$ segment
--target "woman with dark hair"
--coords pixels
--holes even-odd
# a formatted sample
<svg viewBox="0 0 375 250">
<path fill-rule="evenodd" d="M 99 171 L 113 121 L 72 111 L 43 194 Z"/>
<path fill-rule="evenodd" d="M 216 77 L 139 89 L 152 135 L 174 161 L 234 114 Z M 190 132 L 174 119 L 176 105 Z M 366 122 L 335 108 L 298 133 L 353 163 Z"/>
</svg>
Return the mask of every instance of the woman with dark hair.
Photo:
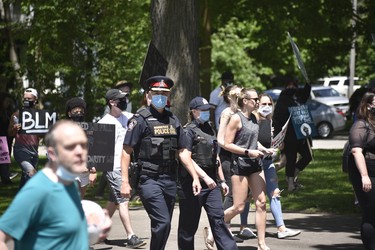
<svg viewBox="0 0 375 250">
<path fill-rule="evenodd" d="M 283 218 L 281 203 L 280 198 L 281 190 L 279 189 L 278 182 L 277 172 L 274 164 L 273 163 L 272 154 L 262 158 L 262 165 L 266 181 L 266 189 L 270 204 L 270 209 L 275 221 L 278 232 L 277 233 L 277 237 L 281 239 L 289 237 L 293 237 L 298 235 L 302 232 L 299 230 L 293 230 L 286 227 Z M 258 140 L 263 146 L 267 148 L 271 147 L 271 144 L 273 136 L 273 130 L 272 119 L 274 104 L 272 98 L 268 95 L 264 94 L 260 96 L 259 106 L 257 110 L 256 115 L 258 119 L 259 129 L 259 133 Z"/>
<path fill-rule="evenodd" d="M 375 249 L 375 192 L 374 188 L 375 178 L 375 107 L 375 93 L 366 93 L 360 103 L 358 111 L 358 119 L 352 126 L 350 131 L 349 140 L 352 155 L 349 159 L 348 170 L 350 179 L 362 210 L 361 236 L 365 249 Z"/>
<path fill-rule="evenodd" d="M 250 188 L 256 206 L 255 221 L 257 229 L 258 243 L 258 250 L 270 250 L 265 241 L 266 217 L 266 187 L 264 173 L 261 164 L 261 159 L 266 155 L 272 154 L 274 150 L 265 148 L 258 143 L 259 126 L 256 117 L 252 112 L 258 107 L 259 100 L 257 92 L 253 89 L 243 88 L 238 97 L 238 105 L 240 110 L 233 115 L 230 120 L 226 129 L 225 138 L 225 148 L 232 153 L 233 163 L 233 174 L 231 178 L 232 183 L 233 201 L 233 206 L 225 210 L 225 221 L 228 222 L 235 216 L 243 211 L 248 195 L 248 189 Z"/>
</svg>

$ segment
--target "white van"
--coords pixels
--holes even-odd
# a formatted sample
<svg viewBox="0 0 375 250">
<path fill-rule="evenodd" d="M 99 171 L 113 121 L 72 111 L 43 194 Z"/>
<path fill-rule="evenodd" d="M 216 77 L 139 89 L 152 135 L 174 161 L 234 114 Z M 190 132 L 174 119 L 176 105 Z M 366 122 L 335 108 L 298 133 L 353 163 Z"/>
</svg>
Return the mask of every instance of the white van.
<svg viewBox="0 0 375 250">
<path fill-rule="evenodd" d="M 332 77 L 327 77 L 318 79 L 317 83 L 322 85 L 325 86 L 330 86 L 338 91 L 342 96 L 349 97 L 348 95 L 349 81 L 349 77 L 343 76 L 336 76 Z M 357 89 L 361 87 L 361 85 L 356 85 L 355 82 L 356 81 L 360 79 L 358 77 L 354 77 L 354 81 L 353 92 Z"/>
</svg>

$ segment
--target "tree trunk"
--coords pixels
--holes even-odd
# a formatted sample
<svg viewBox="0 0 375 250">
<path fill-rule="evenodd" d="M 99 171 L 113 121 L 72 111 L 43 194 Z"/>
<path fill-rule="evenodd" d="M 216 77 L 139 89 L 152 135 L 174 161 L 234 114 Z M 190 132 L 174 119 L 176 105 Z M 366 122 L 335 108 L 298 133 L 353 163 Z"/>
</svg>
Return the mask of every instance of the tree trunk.
<svg viewBox="0 0 375 250">
<path fill-rule="evenodd" d="M 0 20 L 3 20 L 5 28 L 4 29 L 4 33 L 7 38 L 9 53 L 9 58 L 14 71 L 15 80 L 17 85 L 15 89 L 22 89 L 23 85 L 22 84 L 22 78 L 20 74 L 20 66 L 17 53 L 16 52 L 15 46 L 15 42 L 13 38 L 11 27 L 11 15 L 9 3 L 5 3 L 1 0 L 0 1 L 0 8 L 1 18 Z"/>
<path fill-rule="evenodd" d="M 188 105 L 191 99 L 199 94 L 199 73 L 198 42 L 198 33 L 197 28 L 198 24 L 197 13 L 197 4 L 195 0 L 153 0 L 151 4 L 152 34 L 153 43 L 163 56 L 169 63 L 167 71 L 167 76 L 174 80 L 175 85 L 171 93 L 171 100 L 172 110 L 181 121 L 182 125 L 187 122 Z"/>
<path fill-rule="evenodd" d="M 212 49 L 211 38 L 211 24 L 210 9 L 208 4 L 208 0 L 204 0 L 199 2 L 200 6 L 201 26 L 200 24 L 200 46 L 199 50 L 200 66 L 200 78 L 201 80 L 200 85 L 200 89 L 203 97 L 207 98 L 209 101 L 209 96 L 212 89 L 211 82 L 211 53 Z"/>
</svg>

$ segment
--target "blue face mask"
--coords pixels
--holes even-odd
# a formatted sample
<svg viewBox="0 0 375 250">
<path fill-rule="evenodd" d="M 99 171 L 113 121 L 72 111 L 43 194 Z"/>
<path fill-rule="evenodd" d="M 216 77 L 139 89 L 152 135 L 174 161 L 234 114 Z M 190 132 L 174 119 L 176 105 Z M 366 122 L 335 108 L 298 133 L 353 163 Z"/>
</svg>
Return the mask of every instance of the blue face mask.
<svg viewBox="0 0 375 250">
<path fill-rule="evenodd" d="M 59 165 L 56 171 L 56 175 L 64 181 L 71 182 L 75 181 L 76 177 L 80 176 L 79 175 L 75 173 L 73 173 L 68 170 L 64 167 Z"/>
<path fill-rule="evenodd" d="M 167 96 L 161 95 L 153 95 L 152 97 L 151 104 L 157 109 L 162 109 L 166 106 L 167 102 Z"/>
<path fill-rule="evenodd" d="M 205 123 L 205 122 L 209 121 L 210 117 L 210 111 L 200 111 L 200 116 L 198 118 L 201 123 Z"/>
</svg>

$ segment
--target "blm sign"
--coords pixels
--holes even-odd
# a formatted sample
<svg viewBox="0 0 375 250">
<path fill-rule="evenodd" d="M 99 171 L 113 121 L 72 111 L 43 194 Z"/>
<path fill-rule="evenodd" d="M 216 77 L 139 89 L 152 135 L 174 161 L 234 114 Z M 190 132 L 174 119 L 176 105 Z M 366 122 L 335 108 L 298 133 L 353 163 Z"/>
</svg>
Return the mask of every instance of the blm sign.
<svg viewBox="0 0 375 250">
<path fill-rule="evenodd" d="M 113 171 L 114 158 L 115 138 L 115 125 L 111 124 L 106 124 L 92 123 L 82 122 L 78 123 L 83 129 L 85 131 L 88 138 L 88 168 L 95 167 L 99 171 Z"/>
<path fill-rule="evenodd" d="M 20 119 L 21 129 L 18 133 L 25 134 L 43 134 L 47 133 L 49 128 L 57 121 L 57 114 L 56 112 L 52 112 L 52 113 L 45 110 L 40 110 L 24 108 L 20 112 Z"/>
</svg>

